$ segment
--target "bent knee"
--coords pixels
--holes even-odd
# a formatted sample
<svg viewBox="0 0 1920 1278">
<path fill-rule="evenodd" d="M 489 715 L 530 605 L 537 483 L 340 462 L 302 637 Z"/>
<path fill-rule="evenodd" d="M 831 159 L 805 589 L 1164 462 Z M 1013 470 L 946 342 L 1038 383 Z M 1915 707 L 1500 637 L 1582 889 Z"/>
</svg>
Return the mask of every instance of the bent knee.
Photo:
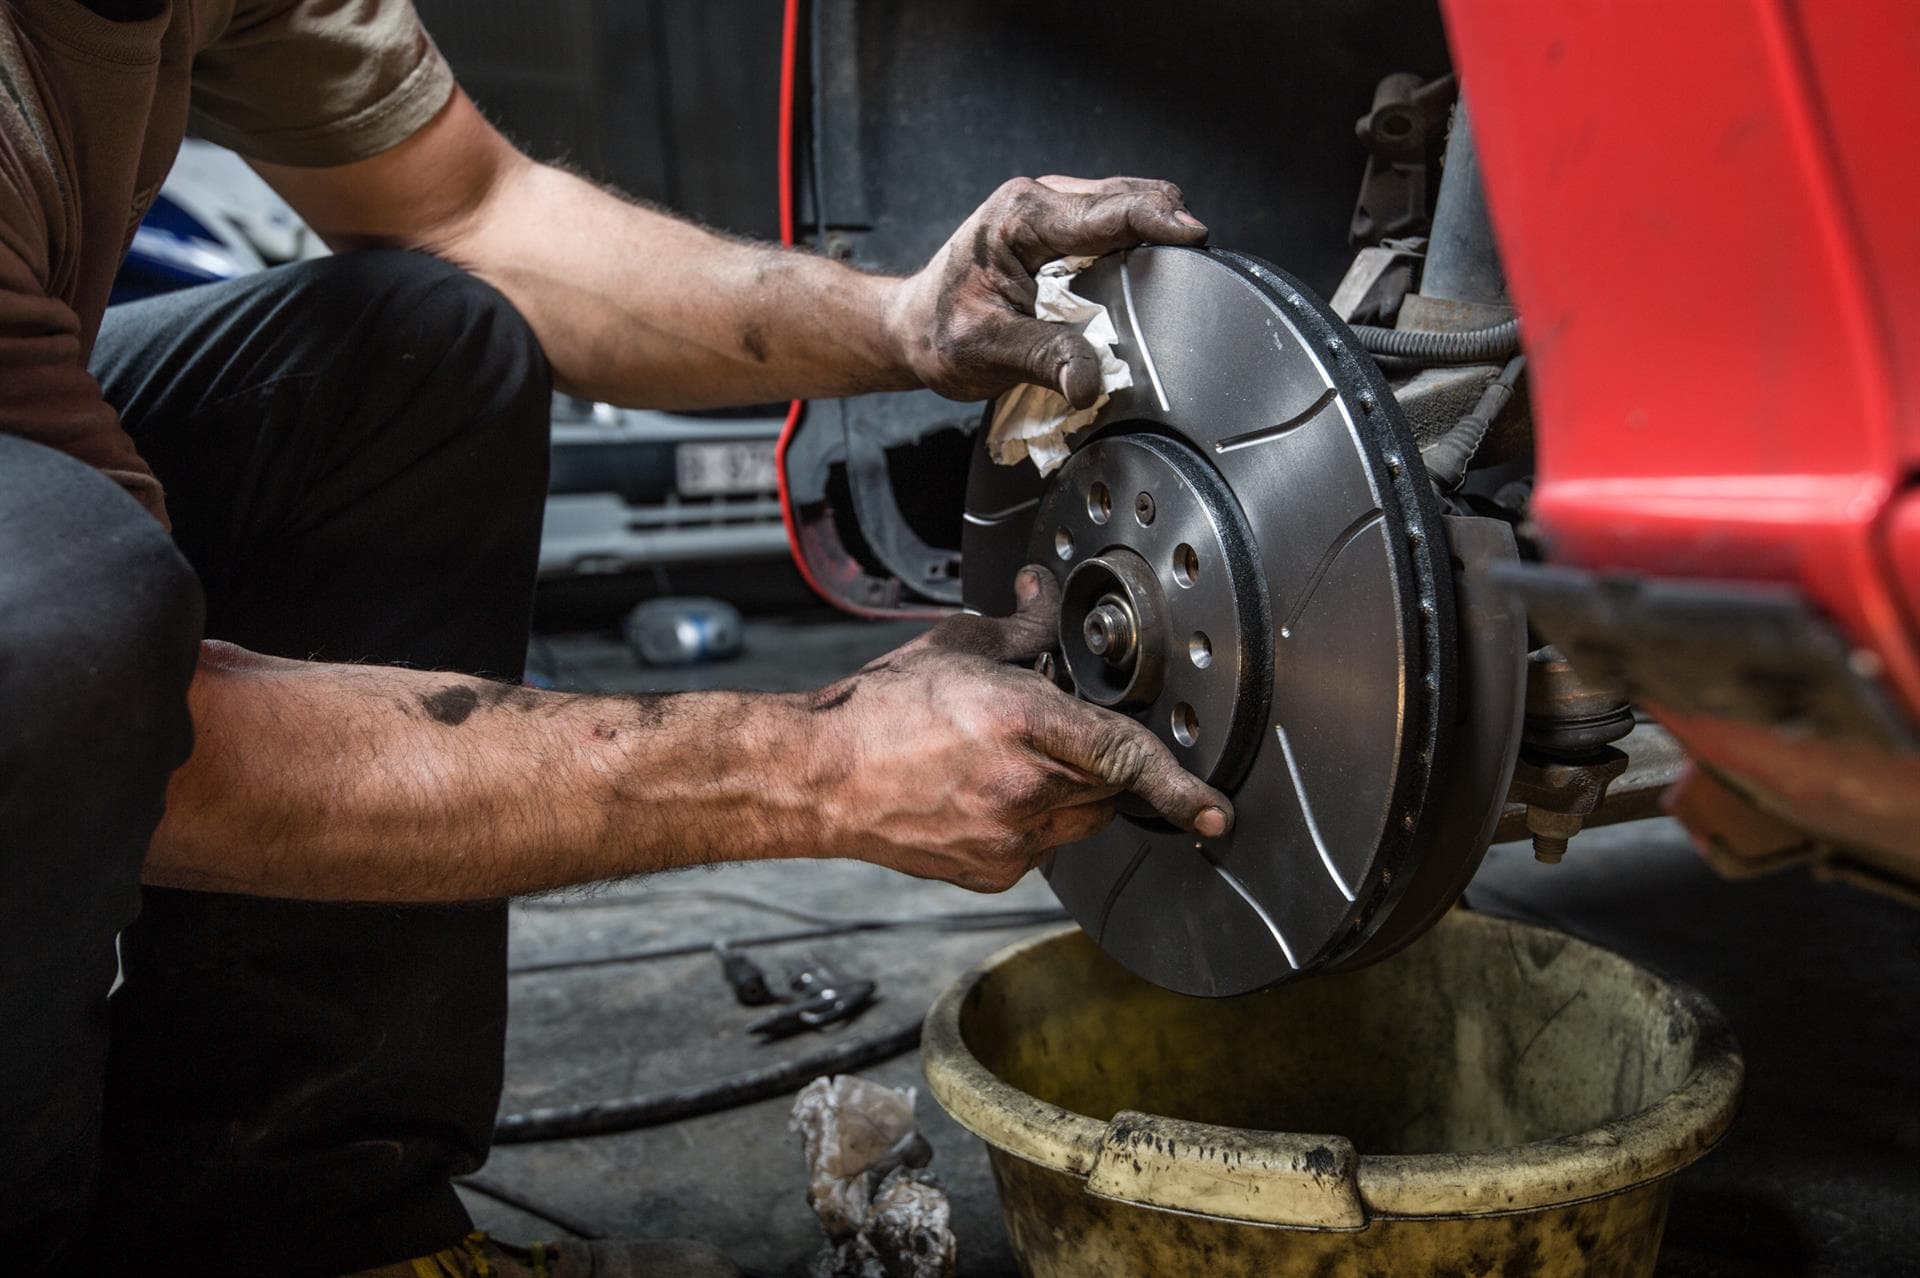
<svg viewBox="0 0 1920 1278">
<path fill-rule="evenodd" d="M 408 376 L 430 384 L 431 395 L 441 407 L 526 437 L 529 448 L 545 449 L 551 408 L 551 371 L 536 334 L 516 306 L 493 285 L 461 267 L 422 251 L 370 248 L 290 266 L 302 303 L 303 323 L 317 326 L 316 338 L 332 332 L 338 351 L 371 342 L 389 376 L 397 362 L 411 367 Z"/>
<path fill-rule="evenodd" d="M 0 438 L 0 515 L 0 697 L 28 735 L 45 743 L 48 737 L 119 729 L 137 731 L 178 725 L 205 618 L 199 581 L 164 529 L 109 479 L 70 457 L 25 441 Z"/>
<path fill-rule="evenodd" d="M 424 251 L 368 248 L 288 266 L 307 322 L 353 334 L 372 323 L 382 341 L 397 342 L 414 358 L 443 359 L 456 352 L 485 349 L 505 363 L 524 362 L 526 374 L 543 382 L 547 379 L 545 360 L 534 332 L 516 306 L 499 289 L 466 269 Z"/>
</svg>

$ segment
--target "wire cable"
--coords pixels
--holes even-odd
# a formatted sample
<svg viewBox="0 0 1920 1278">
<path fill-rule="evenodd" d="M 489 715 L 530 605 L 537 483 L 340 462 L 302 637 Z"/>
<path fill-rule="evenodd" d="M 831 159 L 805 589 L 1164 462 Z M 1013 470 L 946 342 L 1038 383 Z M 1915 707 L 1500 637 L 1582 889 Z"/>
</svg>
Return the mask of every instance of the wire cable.
<svg viewBox="0 0 1920 1278">
<path fill-rule="evenodd" d="M 495 1125 L 494 1144 L 532 1143 L 597 1136 L 641 1129 L 724 1111 L 798 1090 L 816 1077 L 853 1071 L 890 1060 L 911 1051 L 920 1043 L 921 1017 L 889 1032 L 840 1043 L 814 1053 L 714 1082 L 634 1096 L 540 1108 L 501 1116 Z"/>
<path fill-rule="evenodd" d="M 1474 409 L 1437 439 L 1422 447 L 1422 457 L 1434 485 L 1443 493 L 1457 489 L 1465 481 L 1470 464 L 1493 424 L 1512 396 L 1526 362 L 1525 355 L 1517 355 L 1508 360 L 1500 374 L 1486 386 Z"/>
<path fill-rule="evenodd" d="M 1519 350 L 1519 323 L 1516 317 L 1488 327 L 1449 332 L 1389 328 L 1372 325 L 1355 325 L 1351 329 L 1363 346 L 1372 354 L 1410 361 L 1424 365 L 1489 363 L 1503 361 Z"/>
</svg>

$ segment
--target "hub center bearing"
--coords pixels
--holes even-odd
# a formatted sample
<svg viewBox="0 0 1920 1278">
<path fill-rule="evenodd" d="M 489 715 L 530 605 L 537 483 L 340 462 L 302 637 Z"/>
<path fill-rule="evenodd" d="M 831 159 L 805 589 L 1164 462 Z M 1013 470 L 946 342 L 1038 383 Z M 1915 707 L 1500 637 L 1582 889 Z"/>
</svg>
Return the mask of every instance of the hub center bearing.
<svg viewBox="0 0 1920 1278">
<path fill-rule="evenodd" d="M 1117 596 L 1110 595 L 1103 598 L 1087 616 L 1081 629 L 1087 649 L 1113 665 L 1131 667 L 1134 663 L 1137 628 L 1137 619 L 1126 601 Z"/>
<path fill-rule="evenodd" d="M 1061 648 L 1070 676 L 1081 695 L 1102 705 L 1130 708 L 1150 703 L 1157 694 L 1163 677 L 1165 649 L 1165 603 L 1148 564 L 1131 550 L 1118 546 L 1080 561 L 1069 573 L 1064 584 L 1059 628 Z"/>
</svg>

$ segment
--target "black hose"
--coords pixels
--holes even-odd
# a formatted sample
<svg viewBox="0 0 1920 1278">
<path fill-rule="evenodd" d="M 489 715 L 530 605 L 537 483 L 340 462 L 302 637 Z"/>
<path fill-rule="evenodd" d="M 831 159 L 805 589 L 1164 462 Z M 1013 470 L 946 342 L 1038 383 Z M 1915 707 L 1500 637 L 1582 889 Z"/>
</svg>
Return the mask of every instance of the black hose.
<svg viewBox="0 0 1920 1278">
<path fill-rule="evenodd" d="M 709 953 L 717 939 L 736 949 L 827 939 L 860 933 L 919 927 L 943 931 L 983 931 L 1033 926 L 1067 920 L 1065 910 L 1036 908 L 1032 910 L 983 911 L 919 917 L 855 919 L 817 927 L 675 943 L 587 958 L 533 961 L 508 968 L 512 976 L 575 970 L 661 960 Z"/>
<path fill-rule="evenodd" d="M 1441 436 L 1422 448 L 1422 458 L 1434 486 L 1442 492 L 1452 491 L 1463 483 L 1470 463 L 1492 425 L 1511 397 L 1526 361 L 1524 355 L 1517 355 L 1508 361 L 1500 374 L 1487 385 L 1474 409 Z"/>
<path fill-rule="evenodd" d="M 528 1143 L 595 1136 L 646 1128 L 723 1111 L 797 1090 L 818 1076 L 848 1072 L 893 1059 L 917 1047 L 923 1023 L 918 1018 L 894 1030 L 874 1036 L 842 1042 L 812 1054 L 714 1082 L 643 1095 L 535 1109 L 498 1118 L 494 1135 L 494 1144 Z"/>
<path fill-rule="evenodd" d="M 1516 317 L 1488 327 L 1451 332 L 1399 329 L 1370 325 L 1355 325 L 1352 330 L 1364 348 L 1375 355 L 1406 360 L 1424 365 L 1490 363 L 1505 360 L 1519 350 L 1519 323 Z"/>
</svg>

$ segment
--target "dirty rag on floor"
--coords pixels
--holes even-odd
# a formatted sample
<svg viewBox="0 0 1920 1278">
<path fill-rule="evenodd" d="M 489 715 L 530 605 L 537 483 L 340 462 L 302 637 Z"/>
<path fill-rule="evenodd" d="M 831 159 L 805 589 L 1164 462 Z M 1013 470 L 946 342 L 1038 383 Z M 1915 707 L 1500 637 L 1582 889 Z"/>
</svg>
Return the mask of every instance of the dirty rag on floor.
<svg viewBox="0 0 1920 1278">
<path fill-rule="evenodd" d="M 789 1127 L 803 1136 L 809 1181 L 808 1199 L 829 1238 L 813 1265 L 813 1278 L 951 1278 L 958 1260 L 948 1198 L 925 1167 L 933 1153 L 914 1123 L 915 1089 L 892 1089 L 851 1075 L 814 1079 L 796 1097 Z"/>
</svg>

